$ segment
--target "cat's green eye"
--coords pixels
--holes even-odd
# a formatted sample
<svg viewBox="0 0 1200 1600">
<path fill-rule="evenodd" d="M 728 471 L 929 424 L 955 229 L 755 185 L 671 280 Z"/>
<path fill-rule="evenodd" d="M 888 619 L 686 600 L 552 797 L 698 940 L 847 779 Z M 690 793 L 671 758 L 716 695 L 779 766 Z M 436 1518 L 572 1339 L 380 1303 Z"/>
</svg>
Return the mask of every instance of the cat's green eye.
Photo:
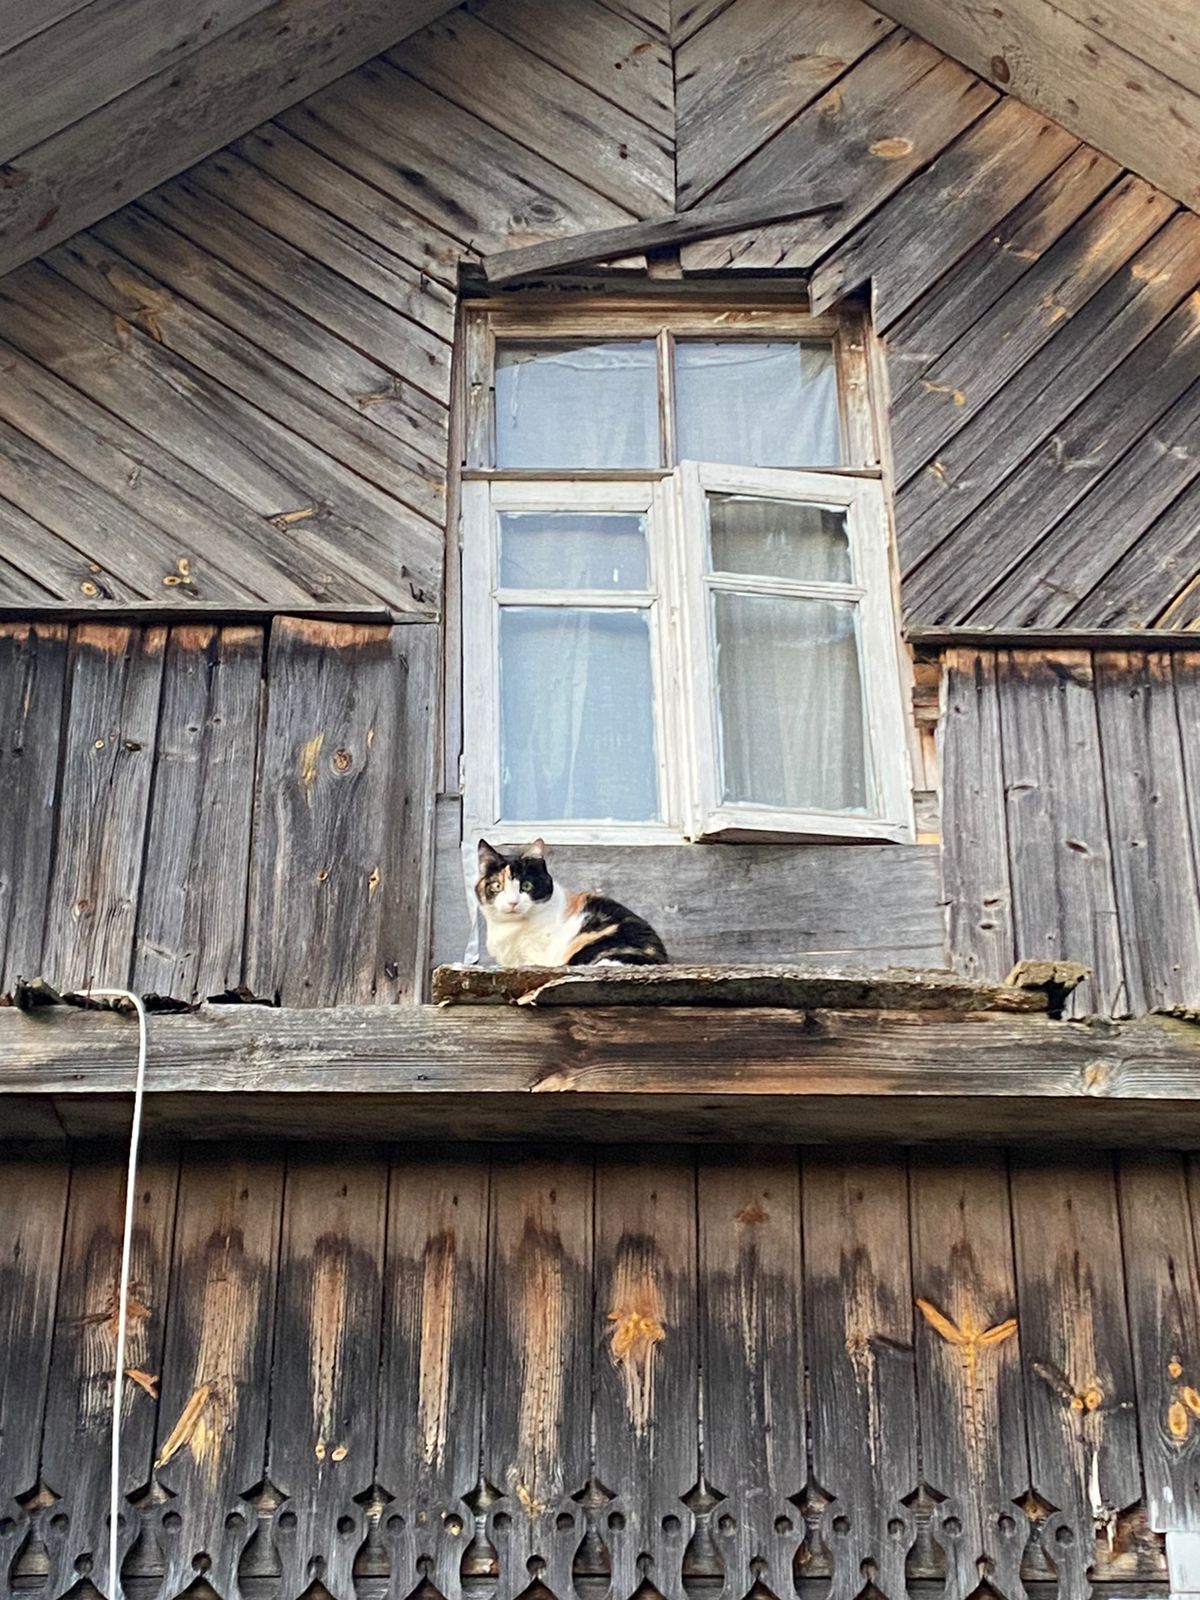
<svg viewBox="0 0 1200 1600">
<path fill-rule="evenodd" d="M 533 887 L 533 882 L 527 879 L 522 881 L 520 888 L 523 893 L 532 893 Z"/>
</svg>

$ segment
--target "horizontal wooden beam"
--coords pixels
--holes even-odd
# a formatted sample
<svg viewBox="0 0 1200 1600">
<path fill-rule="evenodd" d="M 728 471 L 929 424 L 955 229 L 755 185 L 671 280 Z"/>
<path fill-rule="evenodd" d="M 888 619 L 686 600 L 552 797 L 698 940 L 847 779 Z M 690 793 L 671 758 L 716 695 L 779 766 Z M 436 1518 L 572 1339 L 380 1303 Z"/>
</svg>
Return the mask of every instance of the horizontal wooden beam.
<svg viewBox="0 0 1200 1600">
<path fill-rule="evenodd" d="M 202 1139 L 256 1133 L 295 1137 L 579 1138 L 595 1140 L 845 1141 L 1135 1145 L 1200 1148 L 1200 1024 L 1159 1016 L 1128 1022 L 1061 1022 L 1022 1013 L 891 1012 L 669 1007 L 663 1009 L 406 1007 L 295 1009 L 231 1006 L 150 1018 L 146 1129 Z M 0 1008 L 0 1124 L 8 1133 L 35 1136 L 17 1111 L 50 1108 L 70 1136 L 127 1130 L 138 1033 L 128 1017 L 53 1006 L 30 1013 Z"/>
<path fill-rule="evenodd" d="M 1200 633 L 1185 630 L 1141 629 L 1112 630 L 1073 628 L 1047 629 L 1023 628 L 996 629 L 965 627 L 942 628 L 914 626 L 905 629 L 905 637 L 915 650 L 931 652 L 960 647 L 980 649 L 1014 650 L 1029 649 L 1063 650 L 1067 649 L 1122 650 L 1200 650 Z"/>
<path fill-rule="evenodd" d="M 394 613 L 386 606 L 360 606 L 278 607 L 195 602 L 183 599 L 176 603 L 164 603 L 156 600 L 103 602 L 89 605 L 61 604 L 0 605 L 0 622 L 58 623 L 65 622 L 87 622 L 113 625 L 162 623 L 170 626 L 199 621 L 209 625 L 266 623 L 282 614 L 306 619 L 369 624 L 436 623 L 436 617 L 417 613 Z"/>
<path fill-rule="evenodd" d="M 796 195 L 761 195 L 701 207 L 650 221 L 629 224 L 492 254 L 483 258 L 483 269 L 489 284 L 500 285 L 546 273 L 591 265 L 656 249 L 677 247 L 749 228 L 820 214 L 841 208 L 842 200 L 815 201 Z"/>
</svg>

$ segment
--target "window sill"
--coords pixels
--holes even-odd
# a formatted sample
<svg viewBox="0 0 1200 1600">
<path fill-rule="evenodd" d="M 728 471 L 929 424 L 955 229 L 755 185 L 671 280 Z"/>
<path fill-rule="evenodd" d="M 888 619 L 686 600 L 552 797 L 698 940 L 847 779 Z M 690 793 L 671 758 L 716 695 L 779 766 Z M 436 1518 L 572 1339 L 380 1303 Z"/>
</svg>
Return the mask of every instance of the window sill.
<svg viewBox="0 0 1200 1600">
<path fill-rule="evenodd" d="M 541 974 L 536 1005 L 277 1009 L 254 1006 L 203 1006 L 196 1014 L 151 1016 L 145 1114 L 146 1133 L 196 1139 L 266 1136 L 294 1138 L 729 1142 L 1015 1144 L 1027 1148 L 1072 1143 L 1181 1149 L 1200 1147 L 1200 1026 L 1188 1019 L 1154 1016 L 1127 1022 L 1055 1020 L 1002 990 L 987 991 L 944 974 L 806 974 L 800 969 L 660 969 L 648 981 L 667 986 L 653 1005 L 629 1006 L 631 974 L 610 969 Z M 0 1007 L 0 1130 L 15 1139 L 128 1135 L 138 1031 L 130 1018 L 54 1004 L 32 1013 Z M 729 985 L 791 984 L 788 1005 L 731 1003 Z M 566 982 L 590 983 L 590 993 L 549 988 Z"/>
</svg>

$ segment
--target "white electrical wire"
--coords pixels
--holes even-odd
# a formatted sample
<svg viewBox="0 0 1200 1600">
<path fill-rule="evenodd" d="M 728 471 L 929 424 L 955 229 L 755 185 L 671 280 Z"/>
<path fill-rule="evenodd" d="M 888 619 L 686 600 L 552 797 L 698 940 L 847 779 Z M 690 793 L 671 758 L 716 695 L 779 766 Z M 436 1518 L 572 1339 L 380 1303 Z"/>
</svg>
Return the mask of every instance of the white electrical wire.
<svg viewBox="0 0 1200 1600">
<path fill-rule="evenodd" d="M 91 998 L 122 999 L 131 1004 L 137 1015 L 139 1031 L 138 1055 L 126 1182 L 125 1206 L 118 1299 L 111 1442 L 109 1514 L 109 1578 L 110 1600 L 121 1600 L 122 1593 L 119 1568 L 120 1462 L 120 1442 L 128 1321 L 128 1304 L 134 1210 L 147 1058 L 147 1018 L 144 1005 L 140 997 L 125 989 L 97 989 L 87 991 Z"/>
</svg>

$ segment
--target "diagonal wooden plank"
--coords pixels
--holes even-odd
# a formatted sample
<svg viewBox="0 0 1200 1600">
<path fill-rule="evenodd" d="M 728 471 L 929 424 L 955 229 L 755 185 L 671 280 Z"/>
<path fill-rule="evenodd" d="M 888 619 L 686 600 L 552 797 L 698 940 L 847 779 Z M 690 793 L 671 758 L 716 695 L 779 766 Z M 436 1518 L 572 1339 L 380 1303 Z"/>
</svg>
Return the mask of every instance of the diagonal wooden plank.
<svg viewBox="0 0 1200 1600">
<path fill-rule="evenodd" d="M 810 267 L 995 103 L 995 92 L 921 41 L 898 29 L 861 59 L 847 74 L 711 192 L 712 200 L 723 201 L 785 190 L 795 184 L 829 186 L 829 192 L 844 193 L 844 173 L 854 171 L 855 184 L 842 209 L 830 217 L 768 227 L 718 244 L 688 245 L 680 256 L 685 269 Z"/>
<path fill-rule="evenodd" d="M 205 47 L 180 66 L 169 66 L 27 152 L 9 175 L 12 180 L 0 197 L 0 274 L 51 247 L 384 50 L 446 9 L 446 0 L 346 0 L 333 26 L 327 0 L 294 0 L 283 32 L 275 8 L 269 7 Z"/>
<path fill-rule="evenodd" d="M 819 313 L 870 279 L 872 283 L 872 309 L 876 331 L 885 332 L 914 302 L 1042 181 L 1056 170 L 1077 145 L 1071 135 L 1012 98 L 1005 98 L 911 181 L 818 267 L 809 286 L 813 310 Z"/>
<path fill-rule="evenodd" d="M 586 175 L 589 186 L 641 217 L 672 206 L 674 198 L 674 150 L 668 139 L 484 23 L 460 10 L 405 41 L 388 59 L 434 91 L 461 106 L 566 171 Z"/>
<path fill-rule="evenodd" d="M 862 0 L 817 0 L 802 6 L 778 4 L 778 0 L 737 0 L 680 43 L 675 54 L 677 111 L 676 121 L 678 202 L 681 207 L 694 205 L 821 94 L 895 27 Z"/>
<path fill-rule="evenodd" d="M 1167 510 L 1070 615 L 1070 622 L 1112 629 L 1120 627 L 1194 629 L 1200 619 L 1200 495 L 1200 483 L 1194 482 Z"/>
<path fill-rule="evenodd" d="M 902 489 L 895 505 L 902 570 L 908 574 L 979 508 L 1164 319 L 1192 289 L 1200 274 L 1200 218 L 1180 212 L 1099 290 Z"/>
<path fill-rule="evenodd" d="M 260 626 L 172 628 L 166 647 L 162 706 L 155 757 L 154 790 L 136 924 L 133 983 L 135 990 L 192 1002 L 238 987 L 241 977 L 264 638 Z"/>
</svg>

